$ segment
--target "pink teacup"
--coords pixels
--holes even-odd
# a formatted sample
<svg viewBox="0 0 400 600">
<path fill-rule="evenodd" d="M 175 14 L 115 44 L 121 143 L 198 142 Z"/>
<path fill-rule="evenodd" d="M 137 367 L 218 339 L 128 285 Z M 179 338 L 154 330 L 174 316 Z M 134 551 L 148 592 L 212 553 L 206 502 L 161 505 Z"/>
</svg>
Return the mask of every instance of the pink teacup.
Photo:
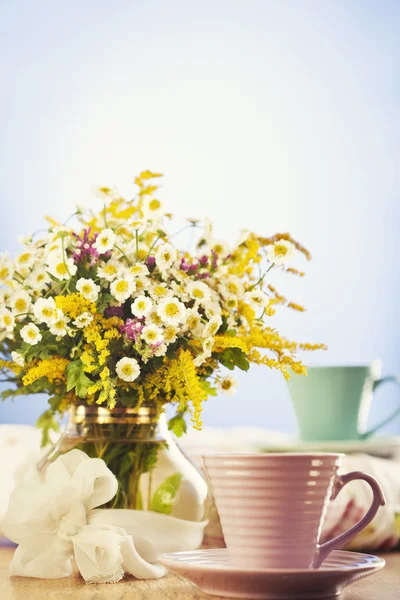
<svg viewBox="0 0 400 600">
<path fill-rule="evenodd" d="M 204 456 L 203 460 L 214 494 L 231 563 L 238 567 L 266 569 L 271 568 L 318 568 L 332 550 L 341 547 L 369 524 L 385 500 L 383 489 L 374 477 L 358 471 L 341 475 L 337 473 L 342 461 L 343 454 L 325 453 L 273 453 L 248 455 L 233 454 Z M 328 503 L 336 496 L 347 482 L 360 478 L 372 486 L 373 500 L 370 509 L 361 521 L 346 532 L 323 544 L 319 545 L 319 538 Z"/>
</svg>

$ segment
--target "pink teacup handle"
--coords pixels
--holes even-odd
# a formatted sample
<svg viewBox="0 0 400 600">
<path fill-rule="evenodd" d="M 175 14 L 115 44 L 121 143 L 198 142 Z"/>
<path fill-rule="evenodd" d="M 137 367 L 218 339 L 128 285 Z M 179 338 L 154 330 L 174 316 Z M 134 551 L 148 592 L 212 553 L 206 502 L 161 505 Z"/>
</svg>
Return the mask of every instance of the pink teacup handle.
<svg viewBox="0 0 400 600">
<path fill-rule="evenodd" d="M 330 553 L 333 549 L 340 548 L 348 541 L 364 529 L 374 518 L 380 506 L 384 506 L 386 502 L 383 490 L 378 481 L 373 477 L 360 471 L 355 471 L 342 475 L 337 475 L 335 484 L 333 490 L 331 500 L 334 500 L 342 488 L 349 482 L 355 480 L 363 480 L 367 482 L 372 489 L 373 495 L 373 501 L 366 515 L 355 525 L 345 532 L 319 546 L 318 554 L 314 562 L 314 568 L 318 568 Z"/>
</svg>

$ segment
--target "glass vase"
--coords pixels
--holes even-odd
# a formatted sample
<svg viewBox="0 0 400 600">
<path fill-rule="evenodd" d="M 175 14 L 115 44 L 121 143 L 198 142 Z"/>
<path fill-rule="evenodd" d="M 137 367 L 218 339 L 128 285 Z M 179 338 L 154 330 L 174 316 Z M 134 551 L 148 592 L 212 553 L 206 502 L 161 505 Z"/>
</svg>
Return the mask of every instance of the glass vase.
<svg viewBox="0 0 400 600">
<path fill-rule="evenodd" d="M 137 408 L 115 408 L 110 410 L 97 405 L 81 404 L 70 409 L 69 421 L 65 431 L 54 446 L 39 463 L 39 469 L 43 469 L 60 455 L 74 448 L 78 448 L 93 458 L 102 458 L 118 480 L 118 491 L 114 499 L 102 507 L 152 511 L 191 521 L 199 521 L 203 520 L 207 493 L 207 484 L 197 469 L 181 451 L 168 431 L 165 414 L 154 405 Z"/>
</svg>

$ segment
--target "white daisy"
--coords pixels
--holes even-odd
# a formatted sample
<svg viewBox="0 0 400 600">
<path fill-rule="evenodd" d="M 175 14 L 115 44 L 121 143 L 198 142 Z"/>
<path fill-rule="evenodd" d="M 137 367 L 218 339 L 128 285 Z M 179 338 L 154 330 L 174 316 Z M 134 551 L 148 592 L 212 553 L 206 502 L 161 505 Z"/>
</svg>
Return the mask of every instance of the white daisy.
<svg viewBox="0 0 400 600">
<path fill-rule="evenodd" d="M 226 307 L 230 310 L 228 311 L 236 310 L 238 306 L 238 300 L 234 295 L 230 295 L 226 297 L 225 302 Z"/>
<path fill-rule="evenodd" d="M 295 252 L 296 248 L 292 242 L 282 239 L 281 239 L 268 246 L 267 247 L 267 257 L 269 261 L 273 264 L 278 265 L 282 265 L 286 263 L 291 261 L 295 256 Z"/>
<path fill-rule="evenodd" d="M 42 340 L 42 335 L 38 327 L 34 323 L 29 323 L 22 328 L 20 332 L 21 337 L 24 341 L 30 345 L 35 345 Z"/>
<path fill-rule="evenodd" d="M 208 285 L 203 282 L 199 281 L 194 281 L 189 283 L 187 287 L 187 291 L 192 299 L 197 301 L 202 304 L 208 303 L 211 299 L 211 291 Z"/>
<path fill-rule="evenodd" d="M 163 334 L 164 340 L 167 344 L 171 344 L 177 341 L 178 328 L 172 325 L 168 325 L 163 331 Z"/>
<path fill-rule="evenodd" d="M 38 267 L 31 272 L 27 278 L 26 282 L 32 289 L 36 291 L 40 291 L 44 289 L 46 285 L 50 283 L 51 279 L 42 267 Z"/>
<path fill-rule="evenodd" d="M 140 294 L 149 288 L 151 282 L 149 278 L 146 276 L 138 276 L 140 277 L 135 277 L 134 281 L 136 286 L 136 291 L 135 289 L 136 294 Z"/>
<path fill-rule="evenodd" d="M 54 323 L 50 327 L 50 332 L 57 337 L 63 337 L 70 331 L 67 325 L 69 321 L 69 318 L 65 316 L 61 310 L 57 309 L 56 317 Z"/>
<path fill-rule="evenodd" d="M 213 240 L 210 245 L 210 249 L 214 251 L 218 256 L 219 257 L 226 257 L 231 251 L 229 244 L 224 240 Z"/>
<path fill-rule="evenodd" d="M 99 253 L 103 254 L 113 249 L 116 241 L 116 235 L 113 230 L 107 228 L 102 230 L 100 234 L 97 237 L 94 246 Z"/>
<path fill-rule="evenodd" d="M 150 287 L 149 292 L 152 297 L 156 300 L 160 300 L 169 296 L 169 291 L 165 283 L 160 283 Z"/>
<path fill-rule="evenodd" d="M 169 243 L 159 245 L 155 254 L 156 263 L 159 269 L 163 271 L 170 268 L 177 258 L 177 250 Z"/>
<path fill-rule="evenodd" d="M 51 252 L 48 257 L 48 271 L 55 277 L 59 280 L 68 280 L 76 274 L 77 268 L 72 258 L 63 259 L 62 255 L 55 252 Z"/>
<path fill-rule="evenodd" d="M 77 328 L 82 329 L 84 328 L 91 323 L 93 319 L 93 315 L 92 314 L 88 312 L 84 312 L 76 318 L 76 319 L 73 323 Z"/>
<path fill-rule="evenodd" d="M 144 218 L 150 220 L 159 220 L 163 215 L 163 211 L 161 202 L 155 198 L 147 197 L 143 199 L 143 203 L 142 210 Z"/>
<path fill-rule="evenodd" d="M 238 278 L 234 277 L 229 277 L 225 284 L 225 287 L 228 293 L 232 295 L 238 296 L 242 296 L 244 292 L 244 287 L 242 282 Z"/>
<path fill-rule="evenodd" d="M 184 330 L 190 332 L 192 336 L 197 337 L 201 337 L 204 327 L 201 320 L 201 316 L 195 308 L 191 309 L 188 309 L 186 313 L 186 320 Z"/>
<path fill-rule="evenodd" d="M 214 339 L 210 337 L 210 338 L 205 339 L 203 343 L 203 352 L 195 358 L 193 362 L 196 367 L 200 366 L 211 356 L 214 344 Z"/>
<path fill-rule="evenodd" d="M 96 285 L 94 281 L 90 279 L 81 278 L 77 281 L 76 288 L 84 298 L 92 302 L 96 302 L 98 298 L 100 290 L 100 286 Z"/>
<path fill-rule="evenodd" d="M 147 267 L 145 265 L 137 263 L 128 268 L 128 273 L 134 277 L 144 276 L 148 275 L 149 271 Z"/>
<path fill-rule="evenodd" d="M 11 353 L 11 357 L 14 363 L 22 367 L 25 365 L 25 359 L 22 355 L 15 351 L 12 351 Z"/>
<path fill-rule="evenodd" d="M 119 378 L 124 381 L 129 382 L 133 382 L 139 377 L 140 373 L 140 368 L 138 362 L 133 358 L 124 357 L 117 362 L 116 367 L 116 372 Z"/>
<path fill-rule="evenodd" d="M 267 295 L 260 289 L 256 289 L 245 293 L 245 297 L 247 302 L 255 309 L 259 308 L 263 308 L 268 305 L 269 300 Z"/>
<path fill-rule="evenodd" d="M 205 325 L 203 333 L 203 337 L 207 338 L 215 336 L 222 324 L 222 319 L 220 315 L 215 315 L 213 316 L 212 316 L 208 323 Z"/>
<path fill-rule="evenodd" d="M 26 290 L 20 290 L 12 294 L 8 302 L 9 306 L 14 314 L 19 314 L 28 312 L 31 305 L 32 300 L 29 294 Z"/>
<path fill-rule="evenodd" d="M 165 356 L 166 353 L 168 348 L 167 344 L 163 343 L 161 343 L 154 351 L 154 356 L 158 357 Z"/>
<path fill-rule="evenodd" d="M 111 260 L 109 261 L 100 263 L 99 268 L 98 266 L 97 273 L 98 277 L 102 278 L 111 283 L 118 275 L 121 270 L 121 265 L 115 261 Z"/>
<path fill-rule="evenodd" d="M 30 269 L 33 265 L 35 261 L 35 252 L 31 250 L 26 249 L 23 253 L 18 256 L 16 260 L 16 265 L 17 269 L 21 270 L 22 269 Z"/>
<path fill-rule="evenodd" d="M 139 318 L 145 317 L 151 312 L 152 308 L 152 302 L 150 298 L 143 295 L 137 297 L 131 306 L 132 314 Z"/>
<path fill-rule="evenodd" d="M 121 303 L 127 300 L 132 294 L 136 289 L 136 285 L 132 278 L 127 276 L 116 279 L 112 282 L 110 288 L 111 293 L 116 300 Z"/>
<path fill-rule="evenodd" d="M 14 274 L 14 265 L 8 257 L 7 253 L 0 254 L 0 281 L 3 282 L 12 281 Z"/>
<path fill-rule="evenodd" d="M 104 202 L 118 197 L 118 191 L 115 187 L 111 188 L 106 186 L 97 186 L 92 189 L 92 190 L 94 194 Z"/>
<path fill-rule="evenodd" d="M 161 318 L 163 322 L 169 325 L 176 325 L 185 322 L 186 318 L 186 309 L 183 303 L 182 303 L 176 298 L 172 297 L 161 300 L 158 307 L 157 312 Z"/>
<path fill-rule="evenodd" d="M 14 330 L 15 324 L 15 318 L 11 311 L 5 308 L 4 308 L 0 310 L 0 327 L 1 329 L 5 329 L 8 333 L 10 333 Z"/>
<path fill-rule="evenodd" d="M 39 323 L 45 323 L 50 326 L 54 323 L 57 316 L 57 310 L 55 302 L 53 298 L 49 298 L 47 299 L 43 298 L 39 298 L 35 303 L 33 308 L 33 312 L 35 317 Z"/>
<path fill-rule="evenodd" d="M 164 340 L 163 333 L 162 329 L 154 325 L 149 325 L 144 327 L 141 334 L 141 338 L 149 345 L 156 345 L 162 343 Z"/>
<path fill-rule="evenodd" d="M 234 396 L 237 391 L 238 383 L 239 383 L 236 377 L 232 375 L 227 375 L 219 382 L 218 387 L 221 392 L 228 396 Z"/>
<path fill-rule="evenodd" d="M 219 303 L 217 302 L 210 302 L 212 303 L 208 303 L 205 307 L 205 311 L 206 315 L 209 319 L 216 315 L 220 315 L 222 311 L 222 309 Z"/>
<path fill-rule="evenodd" d="M 149 323 L 155 325 L 160 326 L 164 323 L 163 322 L 161 318 L 158 314 L 156 310 L 152 310 L 154 311 L 150 312 L 146 319 L 146 323 Z"/>
</svg>

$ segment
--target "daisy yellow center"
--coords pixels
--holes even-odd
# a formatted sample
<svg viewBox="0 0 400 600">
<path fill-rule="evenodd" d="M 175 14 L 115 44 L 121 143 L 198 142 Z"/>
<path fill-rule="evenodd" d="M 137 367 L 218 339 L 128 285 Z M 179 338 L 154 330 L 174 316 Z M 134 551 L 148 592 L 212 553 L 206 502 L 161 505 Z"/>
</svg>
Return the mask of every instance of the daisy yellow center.
<svg viewBox="0 0 400 600">
<path fill-rule="evenodd" d="M 132 268 L 131 266 L 130 272 L 135 275 L 136 274 L 142 273 L 141 272 L 141 267 L 139 266 L 133 266 Z"/>
<path fill-rule="evenodd" d="M 100 186 L 99 191 L 105 194 L 110 194 L 111 190 L 110 188 L 106 187 L 101 187 Z"/>
<path fill-rule="evenodd" d="M 8 278 L 9 276 L 10 271 L 9 270 L 7 267 L 3 267 L 0 271 L 0 279 L 4 280 Z"/>
<path fill-rule="evenodd" d="M 107 265 L 104 270 L 106 274 L 112 275 L 116 273 L 117 271 L 116 267 L 113 265 Z"/>
<path fill-rule="evenodd" d="M 151 340 L 152 340 L 156 339 L 157 335 L 157 333 L 153 330 L 147 332 L 146 337 Z"/>
<path fill-rule="evenodd" d="M 22 264 L 26 263 L 29 259 L 31 255 L 29 253 L 25 253 L 21 255 L 19 259 L 19 263 Z"/>
<path fill-rule="evenodd" d="M 218 254 L 221 254 L 223 251 L 223 246 L 219 244 L 217 244 L 213 247 L 214 251 Z"/>
<path fill-rule="evenodd" d="M 137 252 L 138 259 L 143 259 L 147 257 L 148 251 L 144 248 L 139 248 L 138 253 Z"/>
<path fill-rule="evenodd" d="M 61 321 L 58 321 L 55 325 L 57 329 L 64 329 L 65 324 L 64 320 L 59 320 Z"/>
<path fill-rule="evenodd" d="M 164 339 L 167 341 L 172 340 L 170 339 L 174 338 L 176 332 L 174 328 L 166 328 L 164 332 Z"/>
<path fill-rule="evenodd" d="M 21 312 L 25 310 L 27 307 L 27 302 L 22 298 L 20 298 L 16 300 L 15 305 L 15 309 Z"/>
<path fill-rule="evenodd" d="M 42 311 L 42 315 L 47 318 L 49 318 L 53 316 L 53 309 L 49 307 L 44 307 Z"/>
<path fill-rule="evenodd" d="M 82 292 L 85 294 L 90 294 L 92 290 L 91 286 L 88 284 L 84 284 L 82 288 Z"/>
<path fill-rule="evenodd" d="M 235 299 L 229 299 L 227 303 L 228 307 L 231 308 L 235 308 L 237 303 Z"/>
<path fill-rule="evenodd" d="M 30 339 L 34 339 L 36 336 L 36 332 L 34 331 L 35 330 L 29 329 L 27 333 L 27 334 Z"/>
<path fill-rule="evenodd" d="M 198 325 L 199 321 L 199 318 L 194 316 L 190 316 L 187 322 L 188 327 L 190 328 L 194 328 Z"/>
<path fill-rule="evenodd" d="M 44 274 L 41 274 L 37 275 L 37 282 L 39 282 L 39 283 L 43 281 L 45 277 Z"/>
<path fill-rule="evenodd" d="M 101 238 L 101 243 L 104 247 L 105 246 L 109 244 L 109 240 L 108 236 L 103 236 L 105 237 Z"/>
<path fill-rule="evenodd" d="M 134 372 L 132 365 L 128 364 L 127 364 L 123 366 L 122 369 L 123 374 L 127 376 L 131 376 Z"/>
<path fill-rule="evenodd" d="M 285 245 L 281 244 L 275 244 L 274 249 L 274 251 L 275 255 L 280 256 L 284 256 L 287 254 L 288 250 L 288 249 Z"/>
<path fill-rule="evenodd" d="M 155 211 L 158 210 L 161 206 L 161 205 L 160 201 L 156 199 L 152 199 L 149 204 L 149 208 L 151 211 Z"/>
<path fill-rule="evenodd" d="M 118 293 L 122 293 L 127 291 L 128 287 L 128 283 L 125 281 L 119 281 L 116 286 L 116 290 Z"/>
<path fill-rule="evenodd" d="M 165 261 L 169 261 L 171 258 L 171 254 L 169 252 L 165 252 L 163 255 L 163 260 Z"/>
<path fill-rule="evenodd" d="M 146 306 L 146 305 L 145 301 L 140 301 L 137 306 L 138 309 L 141 310 L 145 310 Z"/>
<path fill-rule="evenodd" d="M 161 318 L 157 313 L 153 313 L 151 317 L 152 322 L 157 325 L 160 325 L 162 323 L 162 319 Z"/>
<path fill-rule="evenodd" d="M 233 294 L 237 294 L 238 292 L 238 288 L 236 284 L 232 282 L 231 282 L 229 283 L 228 283 L 227 287 L 230 293 L 231 292 Z"/>
<path fill-rule="evenodd" d="M 195 288 L 193 291 L 193 296 L 194 298 L 203 299 L 204 297 L 204 293 L 201 289 Z"/>
<path fill-rule="evenodd" d="M 9 315 L 5 315 L 3 318 L 5 325 L 8 326 L 10 325 L 12 321 L 10 316 Z"/>
<path fill-rule="evenodd" d="M 63 263 L 59 263 L 56 268 L 56 272 L 61 275 L 65 275 L 67 273 L 67 269 L 66 265 L 62 262 Z"/>
<path fill-rule="evenodd" d="M 221 385 L 222 389 L 226 391 L 230 389 L 232 386 L 232 382 L 229 380 L 224 380 Z"/>
<path fill-rule="evenodd" d="M 166 295 L 166 293 L 167 293 L 165 288 L 161 286 L 156 286 L 154 289 L 154 294 L 158 297 L 162 297 Z"/>
<path fill-rule="evenodd" d="M 166 305 L 165 311 L 166 315 L 172 317 L 176 316 L 179 312 L 179 310 L 175 303 L 170 303 Z"/>
<path fill-rule="evenodd" d="M 143 281 L 139 280 L 137 280 L 136 283 L 136 291 L 139 291 L 144 289 L 144 285 Z"/>
</svg>

